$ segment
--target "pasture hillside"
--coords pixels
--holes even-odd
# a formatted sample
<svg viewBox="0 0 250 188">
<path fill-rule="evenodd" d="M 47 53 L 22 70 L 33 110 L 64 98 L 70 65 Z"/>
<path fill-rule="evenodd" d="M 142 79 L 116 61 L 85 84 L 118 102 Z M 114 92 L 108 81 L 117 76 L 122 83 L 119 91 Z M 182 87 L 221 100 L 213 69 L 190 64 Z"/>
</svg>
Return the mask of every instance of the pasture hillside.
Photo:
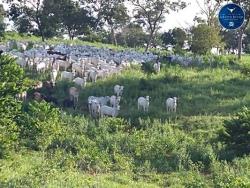
<svg viewBox="0 0 250 188">
<path fill-rule="evenodd" d="M 237 142 L 230 145 L 226 135 L 227 126 L 239 122 L 239 126 L 244 125 L 247 132 L 249 125 L 250 113 L 247 108 L 250 104 L 250 80 L 249 76 L 250 58 L 245 56 L 241 62 L 231 61 L 231 57 L 224 57 L 225 61 L 220 61 L 185 67 L 170 62 L 162 62 L 162 68 L 159 74 L 145 72 L 138 66 L 133 66 L 119 74 L 93 83 L 88 83 L 86 88 L 81 90 L 78 104 L 76 110 L 72 108 L 64 108 L 62 104 L 64 99 L 68 98 L 68 90 L 72 83 L 61 81 L 51 91 L 41 90 L 45 94 L 49 93 L 58 100 L 58 104 L 54 106 L 45 102 L 36 102 L 29 98 L 24 104 L 17 103 L 16 111 L 17 115 L 13 117 L 1 111 L 11 98 L 0 104 L 0 111 L 4 119 L 2 126 L 9 134 L 2 133 L 0 167 L 0 187 L 250 187 L 250 160 L 248 148 L 239 151 L 237 147 Z M 121 110 L 117 118 L 108 118 L 94 119 L 88 115 L 87 102 L 88 96 L 109 96 L 113 94 L 113 87 L 117 84 L 125 86 L 121 101 Z M 137 97 L 150 95 L 149 113 L 137 111 Z M 170 113 L 166 111 L 165 102 L 168 97 L 178 97 L 176 113 Z M 48 80 L 48 73 L 38 76 L 26 70 L 25 75 L 30 79 Z M 243 141 L 248 147 L 250 140 L 246 133 Z M 242 117 L 246 117 L 243 123 Z M 11 108 L 15 107 L 12 102 Z"/>
</svg>

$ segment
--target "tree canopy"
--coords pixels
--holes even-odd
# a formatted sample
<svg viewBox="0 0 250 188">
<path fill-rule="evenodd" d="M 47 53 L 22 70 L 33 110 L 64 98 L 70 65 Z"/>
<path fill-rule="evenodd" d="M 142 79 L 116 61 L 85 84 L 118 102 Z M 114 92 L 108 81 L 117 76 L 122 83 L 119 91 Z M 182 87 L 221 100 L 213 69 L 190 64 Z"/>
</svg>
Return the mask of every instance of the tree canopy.
<svg viewBox="0 0 250 188">
<path fill-rule="evenodd" d="M 134 5 L 135 9 L 135 16 L 134 16 L 138 23 L 145 27 L 149 35 L 147 40 L 147 44 L 145 50 L 146 51 L 147 51 L 157 32 L 160 28 L 160 24 L 164 22 L 165 20 L 165 14 L 170 12 L 168 11 L 172 10 L 177 11 L 186 7 L 186 3 L 181 1 L 177 1 L 171 2 L 167 0 L 134 0 L 136 1 L 131 0 L 131 3 Z"/>
</svg>

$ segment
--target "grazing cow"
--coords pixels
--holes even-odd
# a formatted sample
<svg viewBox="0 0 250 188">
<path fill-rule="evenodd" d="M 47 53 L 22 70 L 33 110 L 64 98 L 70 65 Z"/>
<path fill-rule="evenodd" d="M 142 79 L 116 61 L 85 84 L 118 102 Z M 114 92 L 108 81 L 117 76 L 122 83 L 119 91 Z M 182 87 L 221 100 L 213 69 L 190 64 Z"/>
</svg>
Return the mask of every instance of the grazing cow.
<svg viewBox="0 0 250 188">
<path fill-rule="evenodd" d="M 117 96 L 121 96 L 123 92 L 124 86 L 116 85 L 114 87 L 114 92 Z"/>
<path fill-rule="evenodd" d="M 103 117 L 105 116 L 103 115 L 115 117 L 119 114 L 118 113 L 119 109 L 120 111 L 120 107 L 119 105 L 115 107 L 111 107 L 104 105 L 105 106 L 101 106 L 100 109 L 100 116 Z"/>
<path fill-rule="evenodd" d="M 100 111 L 101 105 L 100 105 L 99 101 L 95 100 L 92 100 L 90 106 L 90 112 L 91 116 L 95 117 L 99 117 L 100 115 Z"/>
<path fill-rule="evenodd" d="M 57 60 L 57 62 L 59 65 L 59 67 L 63 67 L 65 72 L 67 69 L 67 68 L 71 67 L 70 66 L 70 62 L 62 60 Z"/>
<path fill-rule="evenodd" d="M 74 79 L 75 73 L 76 72 L 71 72 L 63 71 L 61 74 L 61 80 L 68 79 L 66 80 L 72 81 Z"/>
<path fill-rule="evenodd" d="M 166 108 L 168 112 L 171 111 L 169 112 L 173 111 L 171 112 L 176 112 L 177 104 L 177 97 L 172 97 L 174 98 L 168 98 L 166 101 Z"/>
<path fill-rule="evenodd" d="M 88 99 L 88 106 L 90 114 L 91 112 L 91 105 L 93 101 L 97 101 L 100 105 L 100 106 L 107 105 L 110 100 L 110 97 L 108 96 L 103 97 L 99 97 L 89 96 Z"/>
<path fill-rule="evenodd" d="M 69 90 L 70 99 L 72 102 L 73 100 L 75 107 L 78 102 L 79 94 L 80 93 L 79 89 L 78 89 L 75 87 L 71 87 Z"/>
<path fill-rule="evenodd" d="M 84 74 L 84 66 L 78 63 L 73 63 L 72 66 L 72 71 L 74 71 L 78 74 L 77 75 L 83 76 Z"/>
<path fill-rule="evenodd" d="M 146 96 L 146 98 L 142 97 L 139 97 L 138 100 L 138 109 L 139 111 L 141 106 L 142 107 L 144 111 L 144 112 L 148 112 L 149 106 L 149 96 Z"/>
<path fill-rule="evenodd" d="M 97 74 L 98 74 L 97 70 L 91 70 L 89 73 L 89 78 L 91 82 L 96 82 L 97 78 Z"/>
<path fill-rule="evenodd" d="M 73 82 L 77 85 L 81 86 L 82 88 L 86 87 L 87 79 L 87 77 L 82 78 L 84 79 L 78 77 L 74 79 Z"/>
</svg>

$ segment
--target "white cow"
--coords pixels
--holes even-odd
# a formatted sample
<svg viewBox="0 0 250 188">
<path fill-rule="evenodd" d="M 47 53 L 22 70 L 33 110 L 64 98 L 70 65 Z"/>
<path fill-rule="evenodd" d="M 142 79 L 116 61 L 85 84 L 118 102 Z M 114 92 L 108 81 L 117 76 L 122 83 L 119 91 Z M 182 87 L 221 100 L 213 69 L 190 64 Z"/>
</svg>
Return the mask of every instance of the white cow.
<svg viewBox="0 0 250 188">
<path fill-rule="evenodd" d="M 154 63 L 153 67 L 155 72 L 159 73 L 160 71 L 160 67 L 161 63 L 159 61 L 158 63 Z"/>
<path fill-rule="evenodd" d="M 59 65 L 59 67 L 63 67 L 65 72 L 69 66 L 70 68 L 70 62 L 69 61 L 57 60 L 59 62 L 57 62 Z"/>
<path fill-rule="evenodd" d="M 61 74 L 61 80 L 67 79 L 71 81 L 74 79 L 75 73 L 76 72 L 71 72 L 63 71 Z"/>
<path fill-rule="evenodd" d="M 113 95 L 113 96 L 110 97 L 110 103 L 111 107 L 115 107 L 119 105 L 121 98 L 119 95 L 118 97 Z"/>
<path fill-rule="evenodd" d="M 138 100 L 138 109 L 139 111 L 141 106 L 142 107 L 144 111 L 144 112 L 148 112 L 149 106 L 149 96 L 146 96 L 146 98 L 142 97 L 139 97 Z"/>
<path fill-rule="evenodd" d="M 90 112 L 91 116 L 96 117 L 100 116 L 100 110 L 101 106 L 99 102 L 100 101 L 94 100 L 92 100 L 90 104 Z"/>
<path fill-rule="evenodd" d="M 42 63 L 38 63 L 36 66 L 36 71 L 40 73 L 43 72 L 45 72 L 46 67 L 46 63 L 44 62 L 40 62 Z"/>
<path fill-rule="evenodd" d="M 114 92 L 117 96 L 121 96 L 123 92 L 124 86 L 116 85 L 114 87 Z"/>
<path fill-rule="evenodd" d="M 78 75 L 83 76 L 84 74 L 84 66 L 80 65 L 82 64 L 77 63 L 73 63 L 72 66 L 72 70 L 76 72 Z"/>
<path fill-rule="evenodd" d="M 166 101 L 166 107 L 167 111 L 169 111 L 176 112 L 177 104 L 177 97 L 172 97 L 174 98 L 168 98 Z"/>
<path fill-rule="evenodd" d="M 55 86 L 56 80 L 58 73 L 59 72 L 55 69 L 54 68 L 51 72 L 51 81 L 53 86 Z"/>
<path fill-rule="evenodd" d="M 115 117 L 119 114 L 118 113 L 119 109 L 120 111 L 120 107 L 119 105 L 116 107 L 111 107 L 104 105 L 105 106 L 101 106 L 100 111 L 100 116 L 103 117 L 105 116 L 103 115 Z"/>
<path fill-rule="evenodd" d="M 96 82 L 97 78 L 97 76 L 98 72 L 95 70 L 91 70 L 89 73 L 89 80 L 92 82 Z"/>
<path fill-rule="evenodd" d="M 20 65 L 23 69 L 27 64 L 27 63 L 24 58 L 18 58 L 16 61 L 18 65 Z"/>
<path fill-rule="evenodd" d="M 74 106 L 75 105 L 78 103 L 79 93 L 80 93 L 79 89 L 75 88 L 76 87 L 71 87 L 69 90 L 70 100 L 74 102 Z"/>
<path fill-rule="evenodd" d="M 87 79 L 87 77 L 82 78 L 78 77 L 73 80 L 73 82 L 77 85 L 81 86 L 82 88 L 86 87 Z"/>
<path fill-rule="evenodd" d="M 100 106 L 107 105 L 110 100 L 110 97 L 109 96 L 101 97 L 89 96 L 88 99 L 88 106 L 90 114 L 91 112 L 91 105 L 93 101 L 97 101 L 100 105 Z"/>
</svg>

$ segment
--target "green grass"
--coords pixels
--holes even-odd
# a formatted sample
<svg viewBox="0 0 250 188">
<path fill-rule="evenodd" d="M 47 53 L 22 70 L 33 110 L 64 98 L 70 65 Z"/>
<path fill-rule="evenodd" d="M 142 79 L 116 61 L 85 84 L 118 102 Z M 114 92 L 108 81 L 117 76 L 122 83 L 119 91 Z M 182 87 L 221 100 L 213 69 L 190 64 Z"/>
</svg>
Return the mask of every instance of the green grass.
<svg viewBox="0 0 250 188">
<path fill-rule="evenodd" d="M 250 156 L 235 158 L 235 154 L 231 151 L 225 151 L 225 145 L 219 139 L 218 135 L 223 128 L 224 120 L 229 120 L 244 106 L 250 107 L 250 79 L 248 73 L 248 66 L 250 66 L 250 56 L 243 56 L 242 62 L 233 64 L 221 65 L 207 65 L 187 67 L 164 63 L 161 72 L 157 74 L 146 74 L 138 66 L 134 66 L 118 75 L 110 77 L 104 80 L 99 80 L 95 83 L 88 83 L 86 88 L 81 90 L 78 106 L 76 110 L 62 108 L 62 100 L 68 98 L 68 90 L 72 83 L 58 82 L 57 86 L 51 91 L 53 96 L 59 99 L 59 107 L 67 114 L 62 116 L 62 122 L 58 122 L 62 130 L 57 138 L 53 138 L 53 134 L 49 132 L 39 134 L 39 138 L 46 139 L 46 135 L 50 134 L 54 145 L 44 151 L 36 151 L 21 145 L 24 140 L 20 140 L 19 146 L 9 157 L 0 160 L 0 187 L 133 187 L 250 187 Z M 97 96 L 113 95 L 113 87 L 117 84 L 125 86 L 121 102 L 120 119 L 115 118 L 94 120 L 89 116 L 87 106 L 87 98 L 92 95 Z M 145 113 L 137 110 L 137 97 L 150 95 L 150 103 L 149 112 Z M 166 98 L 174 96 L 178 97 L 177 113 L 168 113 L 165 108 Z M 49 74 L 36 76 L 28 71 L 27 75 L 32 79 L 47 80 Z M 58 146 L 59 141 L 63 142 L 62 146 Z M 226 163 L 225 159 L 230 159 Z"/>
<path fill-rule="evenodd" d="M 64 187 L 68 188 L 83 187 L 105 187 L 110 188 L 121 187 L 125 188 L 130 187 L 144 187 L 149 188 L 158 187 L 157 184 L 147 183 L 141 180 L 137 181 L 133 181 L 133 176 L 130 174 L 114 173 L 116 174 L 93 174 L 81 173 L 72 169 L 67 170 L 63 171 L 54 164 L 49 160 L 47 160 L 43 153 L 28 151 L 24 150 L 23 153 L 18 154 L 20 155 L 15 154 L 8 159 L 8 161 L 4 160 L 0 160 L 1 171 L 0 176 L 0 187 Z"/>
<path fill-rule="evenodd" d="M 78 108 L 78 112 L 81 114 L 87 115 L 87 108 L 86 110 L 88 96 L 100 96 L 113 95 L 113 89 L 114 85 L 119 84 L 125 87 L 121 102 L 121 110 L 119 116 L 128 119 L 136 119 L 140 117 L 146 117 L 166 120 L 170 118 L 176 118 L 180 119 L 185 117 L 196 116 L 218 116 L 227 117 L 236 112 L 244 106 L 249 106 L 250 102 L 250 81 L 249 77 L 243 74 L 238 70 L 227 68 L 210 68 L 202 69 L 194 67 L 188 68 L 183 68 L 178 66 L 165 64 L 160 74 L 147 75 L 137 68 L 124 71 L 122 74 L 108 78 L 104 80 L 98 80 L 96 84 L 88 83 L 86 88 L 81 90 Z M 140 112 L 137 109 L 137 97 L 150 95 L 150 107 L 148 113 Z M 165 102 L 168 97 L 173 97 L 175 96 L 179 98 L 178 102 L 177 113 L 166 113 Z M 58 98 L 63 98 L 68 96 L 67 87 L 61 87 L 62 83 L 58 83 L 59 86 L 55 89 L 54 95 Z"/>
</svg>

